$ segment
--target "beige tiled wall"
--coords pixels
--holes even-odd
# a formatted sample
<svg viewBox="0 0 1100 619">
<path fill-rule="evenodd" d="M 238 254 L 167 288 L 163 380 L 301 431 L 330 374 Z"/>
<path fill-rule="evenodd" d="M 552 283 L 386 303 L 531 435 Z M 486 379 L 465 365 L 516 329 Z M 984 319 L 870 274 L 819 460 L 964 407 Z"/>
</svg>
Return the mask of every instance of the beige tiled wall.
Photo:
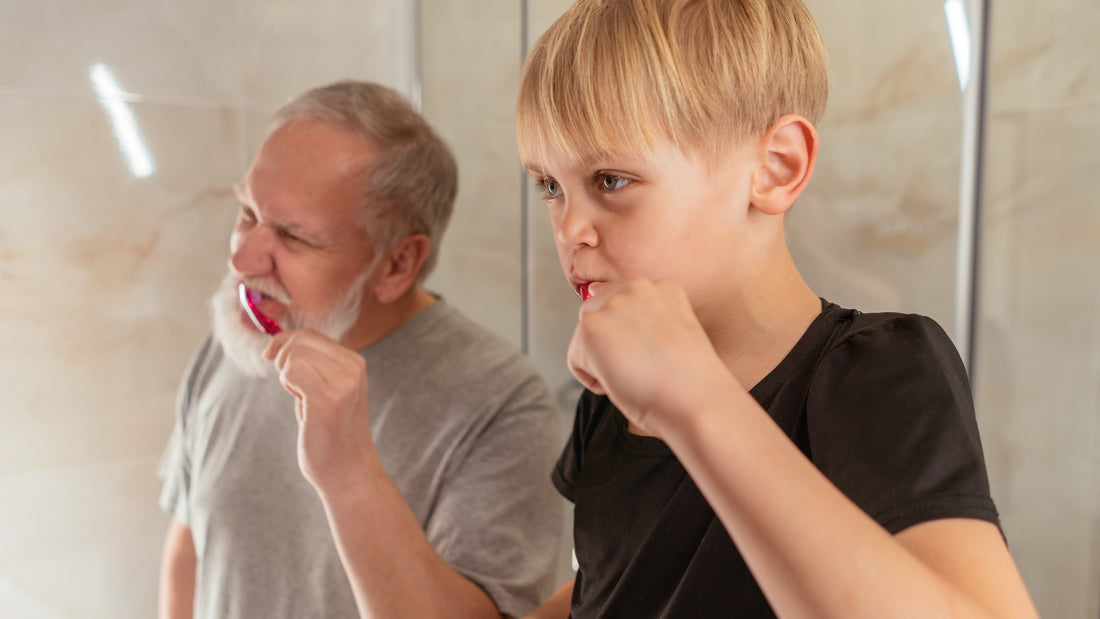
<svg viewBox="0 0 1100 619">
<path fill-rule="evenodd" d="M 0 1 L 0 296 L 0 617 L 25 619 L 153 617 L 159 553 L 168 518 L 157 509 L 156 463 L 169 431 L 177 379 L 207 325 L 205 299 L 225 267 L 228 232 L 237 207 L 230 191 L 262 137 L 267 117 L 280 102 L 302 89 L 341 77 L 371 78 L 407 91 L 411 85 L 413 29 L 407 2 L 330 0 L 307 3 L 118 0 L 42 2 Z M 96 62 L 111 68 L 124 92 L 156 166 L 147 179 L 131 176 L 88 74 Z"/>
<path fill-rule="evenodd" d="M 1100 49 L 1095 38 L 1100 30 L 1100 8 L 1094 0 L 1033 1 L 997 3 L 992 22 L 993 36 L 985 241 L 978 333 L 975 388 L 993 483 L 1011 546 L 1044 617 L 1091 618 L 1100 616 L 1100 293 L 1100 148 Z"/>
</svg>

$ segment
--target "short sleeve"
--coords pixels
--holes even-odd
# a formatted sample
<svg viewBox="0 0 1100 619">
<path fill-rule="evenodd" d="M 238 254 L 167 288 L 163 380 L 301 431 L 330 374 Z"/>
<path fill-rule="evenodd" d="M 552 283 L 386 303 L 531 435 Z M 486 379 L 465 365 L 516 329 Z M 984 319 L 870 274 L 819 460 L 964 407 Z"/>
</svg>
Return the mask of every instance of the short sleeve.
<svg viewBox="0 0 1100 619">
<path fill-rule="evenodd" d="M 572 430 L 552 472 L 551 478 L 554 485 L 562 495 L 571 502 L 575 502 L 575 483 L 582 464 L 584 449 L 590 429 L 595 396 L 591 391 L 584 390 L 578 401 L 575 412 Z"/>
<path fill-rule="evenodd" d="M 443 487 L 426 528 L 427 536 L 441 557 L 457 571 L 482 587 L 497 605 L 501 613 L 518 617 L 527 615 L 552 593 L 558 553 L 564 526 L 564 504 L 549 482 L 547 473 L 553 464 L 559 432 L 557 410 L 541 382 L 532 378 L 503 408 L 483 431 L 455 474 Z"/>
<path fill-rule="evenodd" d="M 186 458 L 183 447 L 184 442 L 182 428 L 177 420 L 164 451 L 159 462 L 157 472 L 162 481 L 162 486 L 159 498 L 159 506 L 182 524 L 190 526 L 190 519 L 187 507 L 187 500 L 190 484 L 190 471 L 186 463 Z"/>
<path fill-rule="evenodd" d="M 893 534 L 923 521 L 954 517 L 975 518 L 997 523 L 997 515 L 990 493 L 969 384 L 958 353 L 944 331 L 930 318 L 912 315 L 857 315 L 849 335 L 828 349 L 814 377 L 807 400 L 807 426 L 812 461 L 847 496 Z"/>
<path fill-rule="evenodd" d="M 195 396 L 197 377 L 204 360 L 210 355 L 213 345 L 213 338 L 208 335 L 191 360 L 177 391 L 173 429 L 158 464 L 157 475 L 163 481 L 158 503 L 161 508 L 169 513 L 181 523 L 190 526 L 189 503 L 188 499 L 191 483 L 191 472 L 190 459 L 187 448 L 190 413 Z"/>
</svg>

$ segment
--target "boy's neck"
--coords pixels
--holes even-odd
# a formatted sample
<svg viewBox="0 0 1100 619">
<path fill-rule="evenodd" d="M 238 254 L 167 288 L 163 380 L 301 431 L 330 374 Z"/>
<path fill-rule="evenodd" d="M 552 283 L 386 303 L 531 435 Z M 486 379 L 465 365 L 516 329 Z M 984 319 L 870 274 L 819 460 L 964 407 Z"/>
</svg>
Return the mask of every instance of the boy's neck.
<svg viewBox="0 0 1100 619">
<path fill-rule="evenodd" d="M 712 324 L 704 325 L 717 352 L 731 372 L 746 389 L 751 389 L 774 369 L 792 350 L 822 309 L 821 301 L 804 280 L 790 261 L 789 266 L 772 273 L 769 277 L 759 279 L 757 286 L 747 287 L 755 292 L 741 297 L 729 305 L 729 313 Z"/>
</svg>

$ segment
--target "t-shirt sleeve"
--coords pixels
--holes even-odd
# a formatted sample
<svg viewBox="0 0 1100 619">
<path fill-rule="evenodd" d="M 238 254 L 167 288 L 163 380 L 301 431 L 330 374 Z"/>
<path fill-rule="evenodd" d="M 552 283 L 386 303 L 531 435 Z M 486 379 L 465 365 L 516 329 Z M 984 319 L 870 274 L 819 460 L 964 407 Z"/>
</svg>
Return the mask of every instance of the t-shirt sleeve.
<svg viewBox="0 0 1100 619">
<path fill-rule="evenodd" d="M 177 391 L 173 429 L 158 464 L 157 475 L 163 481 L 158 503 L 161 508 L 169 513 L 181 523 L 190 526 L 190 517 L 188 509 L 188 498 L 191 480 L 191 468 L 187 445 L 189 415 L 195 391 L 198 371 L 210 351 L 213 341 L 209 335 L 191 360 Z"/>
<path fill-rule="evenodd" d="M 501 613 L 517 617 L 526 616 L 552 593 L 564 522 L 564 504 L 549 482 L 547 474 L 553 463 L 560 434 L 557 409 L 542 381 L 533 375 L 506 402 L 483 430 L 455 473 L 442 490 L 426 528 L 426 534 L 440 556 L 454 569 L 482 587 L 494 601 Z"/>
<path fill-rule="evenodd" d="M 859 316 L 851 334 L 832 347 L 826 354 L 816 373 L 807 400 L 807 420 L 811 460 L 837 487 L 892 534 L 924 521 L 955 517 L 973 518 L 999 523 L 990 493 L 969 383 L 957 351 L 945 332 L 930 318 L 912 315 L 892 315 L 861 325 Z"/>
<path fill-rule="evenodd" d="M 586 389 L 580 397 L 577 404 L 572 429 L 567 442 L 561 453 L 551 474 L 551 479 L 554 485 L 562 495 L 571 502 L 576 502 L 574 493 L 577 476 L 581 468 L 584 449 L 594 408 L 594 401 L 595 395 Z"/>
</svg>

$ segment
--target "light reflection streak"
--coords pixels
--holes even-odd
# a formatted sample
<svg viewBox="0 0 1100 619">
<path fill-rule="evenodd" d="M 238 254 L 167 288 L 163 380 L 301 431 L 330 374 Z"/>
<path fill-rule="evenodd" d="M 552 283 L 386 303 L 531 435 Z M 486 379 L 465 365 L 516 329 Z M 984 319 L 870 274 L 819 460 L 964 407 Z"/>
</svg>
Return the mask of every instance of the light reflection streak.
<svg viewBox="0 0 1100 619">
<path fill-rule="evenodd" d="M 90 68 L 90 78 L 94 89 L 112 124 L 115 136 L 132 174 L 139 178 L 146 178 L 154 173 L 155 165 L 143 139 L 132 111 L 126 101 L 125 96 L 110 69 L 101 63 L 97 63 Z"/>
<path fill-rule="evenodd" d="M 965 90 L 970 80 L 971 69 L 972 47 L 970 26 L 963 0 L 945 0 L 944 10 L 959 83 L 961 90 Z"/>
</svg>

